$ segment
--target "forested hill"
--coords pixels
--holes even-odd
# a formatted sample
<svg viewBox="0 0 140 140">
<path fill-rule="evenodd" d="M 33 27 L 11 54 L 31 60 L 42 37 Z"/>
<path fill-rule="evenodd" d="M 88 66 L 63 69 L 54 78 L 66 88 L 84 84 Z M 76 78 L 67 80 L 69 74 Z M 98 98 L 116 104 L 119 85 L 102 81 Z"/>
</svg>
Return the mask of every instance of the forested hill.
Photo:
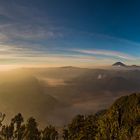
<svg viewBox="0 0 140 140">
<path fill-rule="evenodd" d="M 46 128 L 41 130 L 39 129 L 38 124 L 34 118 L 32 117 L 25 121 L 20 113 L 11 119 L 11 121 L 9 125 L 4 125 L 2 120 L 6 119 L 4 114 L 1 114 L 1 118 L 0 139 L 3 140 L 140 140 L 140 94 L 132 94 L 128 96 L 124 96 L 115 101 L 115 102 L 108 110 L 104 110 L 100 111 L 93 115 L 77 115 L 68 125 L 63 128 L 62 127 L 63 132 L 58 131 L 55 127 L 51 126 L 46 126 Z"/>
<path fill-rule="evenodd" d="M 99 112 L 94 115 L 85 116 L 81 115 L 76 116 L 68 126 L 68 128 L 64 130 L 67 136 L 68 134 L 68 139 L 71 140 L 140 140 L 140 94 L 133 94 L 128 96 L 124 96 L 115 101 L 115 103 L 107 110 L 101 111 Z"/>
</svg>

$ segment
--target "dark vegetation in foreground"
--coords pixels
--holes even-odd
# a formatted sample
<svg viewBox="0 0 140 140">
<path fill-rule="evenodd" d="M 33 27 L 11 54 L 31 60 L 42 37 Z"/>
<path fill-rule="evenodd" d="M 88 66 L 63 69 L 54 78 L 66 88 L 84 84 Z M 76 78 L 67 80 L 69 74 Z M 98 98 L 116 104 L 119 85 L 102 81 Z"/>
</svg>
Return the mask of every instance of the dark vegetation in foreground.
<svg viewBox="0 0 140 140">
<path fill-rule="evenodd" d="M 3 119 L 4 121 L 5 115 L 1 115 L 1 119 L 0 140 L 56 140 L 60 139 L 67 140 L 140 140 L 140 94 L 133 94 L 128 96 L 124 96 L 115 101 L 115 102 L 108 110 L 104 110 L 97 113 L 93 115 L 89 115 L 85 116 L 81 115 L 77 115 L 68 125 L 63 128 L 63 134 L 58 134 L 58 133 L 55 127 L 51 126 L 47 126 L 44 130 L 40 130 L 36 121 L 33 117 L 29 118 L 26 123 L 24 123 L 24 119 L 20 113 L 15 116 L 15 117 L 11 119 L 11 121 L 9 125 L 3 125 L 2 123 Z M 61 138 L 58 136 L 62 135 Z"/>
</svg>

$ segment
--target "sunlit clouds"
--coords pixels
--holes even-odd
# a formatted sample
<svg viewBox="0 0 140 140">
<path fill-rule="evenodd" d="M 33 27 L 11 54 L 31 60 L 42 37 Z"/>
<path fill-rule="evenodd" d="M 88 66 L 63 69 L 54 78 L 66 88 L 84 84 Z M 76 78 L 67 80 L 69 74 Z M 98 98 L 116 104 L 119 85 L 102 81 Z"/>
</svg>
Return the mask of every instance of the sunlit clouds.
<svg viewBox="0 0 140 140">
<path fill-rule="evenodd" d="M 119 52 L 112 51 L 98 50 L 94 50 L 70 49 L 62 49 L 62 47 L 59 51 L 58 47 L 55 51 L 55 49 L 48 49 L 50 48 L 45 49 L 43 48 L 37 49 L 30 47 L 29 48 L 25 47 L 12 46 L 0 45 L 0 61 L 1 65 L 13 65 L 25 67 L 30 65 L 31 66 L 42 66 L 46 67 L 57 66 L 63 66 L 68 65 L 88 67 L 95 66 L 107 65 L 111 65 L 112 63 L 118 59 L 120 59 L 124 61 L 135 61 L 136 59 L 135 57 Z"/>
<path fill-rule="evenodd" d="M 126 15 L 118 14 L 123 17 L 121 21 L 115 19 L 115 15 L 110 15 L 114 9 L 108 6 L 106 2 L 99 3 L 97 2 L 91 2 L 91 7 L 87 7 L 84 3 L 88 3 L 86 1 L 80 4 L 73 1 L 69 3 L 63 1 L 61 5 L 58 1 L 29 0 L 31 1 L 13 0 L 15 1 L 7 0 L 1 0 L 0 9 L 0 65 L 7 67 L 12 65 L 21 67 L 32 66 L 40 67 L 41 66 L 61 66 L 70 65 L 75 66 L 90 67 L 106 65 L 110 65 L 116 61 L 121 61 L 132 64 L 139 64 L 140 56 L 140 46 L 139 39 L 137 33 L 137 27 L 132 35 L 124 26 L 125 24 L 120 24 Z M 127 21 L 128 29 L 134 28 L 136 26 L 129 26 Z M 93 9 L 97 9 L 95 13 Z M 115 11 L 116 14 L 119 11 Z M 108 7 L 107 9 L 104 7 Z"/>
</svg>

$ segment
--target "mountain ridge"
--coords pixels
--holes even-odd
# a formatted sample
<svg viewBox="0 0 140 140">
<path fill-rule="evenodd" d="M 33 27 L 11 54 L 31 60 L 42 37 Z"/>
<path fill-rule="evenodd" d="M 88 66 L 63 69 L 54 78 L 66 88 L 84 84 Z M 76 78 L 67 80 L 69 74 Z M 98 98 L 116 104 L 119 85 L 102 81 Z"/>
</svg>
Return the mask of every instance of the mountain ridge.
<svg viewBox="0 0 140 140">
<path fill-rule="evenodd" d="M 140 95 L 139 93 L 136 93 L 125 96 L 123 96 L 117 99 L 111 106 L 111 107 L 106 110 L 102 110 L 93 115 L 83 116 L 85 115 L 77 115 L 68 126 L 67 130 L 70 135 L 68 136 L 68 140 L 75 139 L 90 140 L 139 140 L 140 138 Z"/>
<path fill-rule="evenodd" d="M 120 68 L 120 66 L 124 67 L 127 66 L 123 63 L 121 62 L 117 62 L 112 65 L 113 66 L 119 66 Z"/>
</svg>

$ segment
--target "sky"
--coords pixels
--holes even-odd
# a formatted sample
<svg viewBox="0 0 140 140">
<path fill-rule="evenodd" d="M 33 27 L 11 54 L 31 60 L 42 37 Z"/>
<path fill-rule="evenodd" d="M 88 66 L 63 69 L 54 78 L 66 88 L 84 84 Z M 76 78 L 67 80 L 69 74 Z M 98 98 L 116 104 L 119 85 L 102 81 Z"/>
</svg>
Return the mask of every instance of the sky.
<svg viewBox="0 0 140 140">
<path fill-rule="evenodd" d="M 63 66 L 65 65 L 82 66 L 88 67 L 93 66 L 110 65 L 118 60 L 128 64 L 135 64 L 140 65 L 140 0 L 0 0 L 0 67 L 19 66 Z"/>
</svg>

